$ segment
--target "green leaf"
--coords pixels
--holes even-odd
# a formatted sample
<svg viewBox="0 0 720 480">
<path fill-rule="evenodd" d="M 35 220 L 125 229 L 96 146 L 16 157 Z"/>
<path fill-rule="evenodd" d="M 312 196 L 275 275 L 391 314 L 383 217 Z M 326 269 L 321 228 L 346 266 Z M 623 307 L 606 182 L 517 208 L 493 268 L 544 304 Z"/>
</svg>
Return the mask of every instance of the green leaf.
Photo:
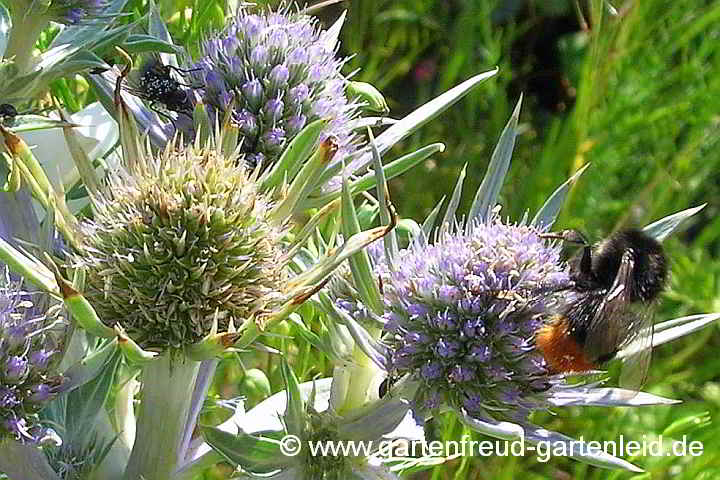
<svg viewBox="0 0 720 480">
<path fill-rule="evenodd" d="M 115 374 L 122 357 L 116 350 L 105 364 L 96 377 L 90 381 L 75 389 L 68 395 L 67 402 L 66 429 L 71 444 L 88 436 L 89 432 L 93 432 L 93 425 L 98 415 L 103 408 L 113 387 Z"/>
<path fill-rule="evenodd" d="M 0 260 L 7 265 L 14 272 L 20 275 L 25 279 L 49 293 L 57 295 L 59 292 L 58 285 L 52 272 L 42 263 L 30 254 L 24 254 L 17 250 L 0 237 Z"/>
<path fill-rule="evenodd" d="M 107 29 L 108 22 L 95 21 L 73 26 L 69 26 L 63 29 L 53 40 L 50 46 L 53 47 L 65 44 L 84 44 L 93 41 Z M 128 0 L 114 0 L 101 12 L 100 16 L 110 19 L 119 16 L 124 8 Z"/>
<path fill-rule="evenodd" d="M 421 148 L 409 154 L 403 156 L 382 167 L 386 180 L 389 180 L 398 176 L 409 170 L 435 153 L 444 151 L 445 145 L 441 143 L 434 143 Z M 354 181 L 350 182 L 350 190 L 353 196 L 371 189 L 375 187 L 376 183 L 375 174 L 371 172 L 362 176 Z M 302 205 L 303 209 L 321 207 L 341 196 L 341 191 L 336 191 L 316 197 L 311 197 Z"/>
<path fill-rule="evenodd" d="M 174 44 L 166 25 L 159 11 L 156 6 L 154 1 L 151 1 L 150 6 L 150 12 L 148 20 L 148 31 L 149 35 L 165 42 L 168 44 Z M 170 65 L 175 67 L 179 66 L 175 55 L 172 55 L 163 53 L 159 55 L 164 65 Z"/>
<path fill-rule="evenodd" d="M 554 223 L 564 202 L 566 196 L 576 181 L 584 172 L 589 167 L 589 163 L 580 169 L 560 186 L 553 193 L 545 202 L 536 214 L 531 223 L 534 227 L 549 229 Z"/>
<path fill-rule="evenodd" d="M 470 210 L 466 228 L 474 219 L 486 220 L 489 216 L 490 212 L 495 206 L 499 192 L 504 182 L 505 177 L 508 171 L 517 133 L 517 127 L 522 101 L 522 95 L 518 101 L 511 117 L 503 131 L 491 157 L 487 172 L 476 194 Z"/>
<path fill-rule="evenodd" d="M 281 453 L 279 442 L 271 439 L 246 434 L 241 431 L 236 435 L 231 434 L 214 427 L 202 427 L 201 430 L 206 442 L 232 464 L 252 473 L 269 473 L 293 464 L 300 460 L 298 457 L 287 457 Z"/>
<path fill-rule="evenodd" d="M 83 385 L 96 378 L 109 362 L 117 356 L 119 352 L 117 342 L 117 338 L 107 342 L 100 348 L 84 358 L 78 363 L 67 369 L 63 374 L 66 379 L 62 386 L 62 391 L 70 391 Z"/>
<path fill-rule="evenodd" d="M 456 211 L 460 201 L 464 181 L 466 174 L 467 164 L 465 164 L 462 169 L 458 177 L 454 191 L 446 211 L 440 228 L 442 233 L 449 230 L 447 229 L 452 229 L 453 225 L 456 220 Z"/>
<path fill-rule="evenodd" d="M 361 299 L 365 305 L 374 312 L 378 314 L 382 313 L 383 309 L 382 297 L 380 293 L 379 288 L 373 277 L 372 268 L 367 253 L 364 249 L 355 253 L 349 258 L 349 262 L 354 282 Z M 343 235 L 348 239 L 361 232 L 352 198 L 350 194 L 347 177 L 343 177 L 342 202 L 341 218 Z"/>
<path fill-rule="evenodd" d="M 705 207 L 708 204 L 702 204 L 700 206 L 684 210 L 665 217 L 643 228 L 644 232 L 658 241 L 662 241 L 673 232 L 687 219 L 694 215 Z"/>
<path fill-rule="evenodd" d="M 437 217 L 444 202 L 446 196 L 443 196 L 424 221 L 422 225 L 422 233 L 425 239 L 429 239 Z"/>
<path fill-rule="evenodd" d="M 175 54 L 181 52 L 182 48 L 163 40 L 144 34 L 130 34 L 122 44 L 122 48 L 127 52 L 131 54 L 136 54 L 146 52 L 159 52 Z"/>
<path fill-rule="evenodd" d="M 302 436 L 305 430 L 305 425 L 306 421 L 305 414 L 305 403 L 299 389 L 299 383 L 297 378 L 284 357 L 281 357 L 281 369 L 284 382 L 286 386 L 287 403 L 285 412 L 283 418 L 288 434 L 292 434 L 298 436 Z"/>
<path fill-rule="evenodd" d="M 367 129 L 369 141 L 373 155 L 373 168 L 376 180 L 376 188 L 377 196 L 380 207 L 380 220 L 382 224 L 387 225 L 392 224 L 394 212 L 391 211 L 392 207 L 389 196 L 389 191 L 380 155 L 375 145 L 374 137 L 370 128 Z M 391 261 L 397 257 L 399 251 L 398 242 L 395 230 L 393 228 L 383 239 L 386 257 Z"/>
<path fill-rule="evenodd" d="M 292 140 L 283 152 L 274 166 L 260 177 L 259 182 L 263 191 L 267 191 L 276 187 L 285 179 L 290 182 L 300 170 L 302 166 L 310 156 L 317 146 L 318 140 L 320 135 L 327 125 L 328 121 L 320 119 L 313 122 L 304 127 Z"/>
</svg>

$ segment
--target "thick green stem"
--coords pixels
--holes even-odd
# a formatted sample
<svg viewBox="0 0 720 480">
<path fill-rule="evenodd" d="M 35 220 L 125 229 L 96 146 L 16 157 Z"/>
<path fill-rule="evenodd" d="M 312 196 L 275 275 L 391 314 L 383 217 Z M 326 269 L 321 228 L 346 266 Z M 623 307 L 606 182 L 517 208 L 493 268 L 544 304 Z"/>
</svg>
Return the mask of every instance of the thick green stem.
<svg viewBox="0 0 720 480">
<path fill-rule="evenodd" d="M 44 15 L 36 13 L 23 11 L 25 12 L 13 12 L 13 23 L 5 54 L 5 58 L 14 58 L 20 76 L 26 73 L 32 68 L 34 62 L 32 54 L 35 45 L 41 33 L 49 24 L 49 19 Z"/>
<path fill-rule="evenodd" d="M 178 456 L 191 403 L 192 394 L 200 363 L 178 355 L 171 358 L 171 353 L 166 353 L 144 367 L 142 375 L 142 400 L 138 417 L 136 438 L 125 474 L 124 480 L 168 480 L 178 465 Z"/>
<path fill-rule="evenodd" d="M 348 384 L 346 395 L 341 407 L 337 409 L 338 413 L 342 414 L 364 406 L 368 400 L 371 389 L 370 388 L 371 383 L 378 373 L 379 367 L 356 345 L 353 352 L 353 364 L 346 367 L 349 372 L 351 380 Z M 375 338 L 379 337 L 380 331 L 373 328 L 367 328 L 368 332 Z"/>
</svg>

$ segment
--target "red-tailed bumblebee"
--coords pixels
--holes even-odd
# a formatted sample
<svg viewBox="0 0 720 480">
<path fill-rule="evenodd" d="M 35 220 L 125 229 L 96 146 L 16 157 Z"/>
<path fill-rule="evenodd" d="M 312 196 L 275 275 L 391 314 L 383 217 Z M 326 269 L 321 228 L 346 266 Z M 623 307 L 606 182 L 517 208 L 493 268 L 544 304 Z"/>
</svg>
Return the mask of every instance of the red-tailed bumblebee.
<svg viewBox="0 0 720 480">
<path fill-rule="evenodd" d="M 555 238 L 583 246 L 582 250 L 569 260 L 570 280 L 567 288 L 569 300 L 535 335 L 535 344 L 554 373 L 583 372 L 597 369 L 623 351 L 623 365 L 619 381 L 620 386 L 638 391 L 645 381 L 651 354 L 653 324 L 650 306 L 666 286 L 668 275 L 667 259 L 659 242 L 639 230 L 627 229 L 615 233 L 595 245 L 590 245 L 579 232 L 572 230 L 543 234 L 544 238 Z"/>
</svg>

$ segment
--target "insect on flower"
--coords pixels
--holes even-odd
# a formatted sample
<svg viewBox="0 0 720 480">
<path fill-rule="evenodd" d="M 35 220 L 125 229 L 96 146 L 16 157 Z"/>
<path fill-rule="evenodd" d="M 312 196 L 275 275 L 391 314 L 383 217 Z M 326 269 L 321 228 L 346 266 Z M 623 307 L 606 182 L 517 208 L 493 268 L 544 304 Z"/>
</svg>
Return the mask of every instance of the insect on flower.
<svg viewBox="0 0 720 480">
<path fill-rule="evenodd" d="M 645 381 L 650 360 L 653 328 L 651 304 L 665 287 L 668 275 L 667 260 L 662 247 L 657 241 L 639 230 L 627 229 L 615 233 L 593 246 L 579 232 L 572 230 L 543 234 L 544 238 L 555 238 L 584 247 L 570 261 L 569 300 L 551 320 L 536 332 L 535 343 L 551 369 L 557 372 L 581 372 L 593 370 L 613 359 L 621 350 L 625 352 L 619 384 L 627 389 L 638 390 Z"/>
<path fill-rule="evenodd" d="M 191 119 L 194 106 L 189 89 L 200 88 L 195 85 L 183 83 L 174 77 L 173 72 L 183 77 L 194 69 L 187 70 L 172 66 L 163 64 L 159 57 L 151 54 L 141 65 L 138 71 L 132 73 L 128 79 L 128 85 L 124 88 L 129 92 L 150 103 L 150 108 L 160 115 L 173 121 L 173 119 L 167 112 L 173 112 L 179 115 L 184 115 Z M 166 112 L 157 108 L 158 104 L 162 106 Z"/>
<path fill-rule="evenodd" d="M 19 113 L 15 107 L 12 104 L 4 103 L 0 105 L 0 122 L 3 126 L 10 127 L 14 125 L 15 119 Z"/>
<path fill-rule="evenodd" d="M 18 116 L 35 114 L 39 114 L 44 112 L 48 110 L 47 108 L 38 110 L 30 110 L 19 112 L 16 107 L 8 103 L 4 103 L 0 105 L 0 124 L 5 127 L 8 128 L 15 126 L 16 122 Z"/>
</svg>

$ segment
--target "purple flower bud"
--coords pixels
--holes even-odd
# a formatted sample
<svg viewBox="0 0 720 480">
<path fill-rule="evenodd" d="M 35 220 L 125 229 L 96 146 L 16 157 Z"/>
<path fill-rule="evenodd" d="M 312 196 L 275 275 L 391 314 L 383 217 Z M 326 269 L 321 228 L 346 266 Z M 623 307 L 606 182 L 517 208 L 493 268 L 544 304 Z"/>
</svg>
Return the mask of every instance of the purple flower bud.
<svg viewBox="0 0 720 480">
<path fill-rule="evenodd" d="M 17 439 L 26 438 L 31 438 L 27 428 L 27 421 L 23 418 L 19 418 L 14 416 L 4 420 L 3 425 L 7 431 L 14 435 Z"/>
<path fill-rule="evenodd" d="M 459 300 L 462 296 L 462 292 L 457 287 L 449 285 L 441 285 L 437 291 L 437 296 L 438 300 L 444 303 L 450 304 L 455 302 Z"/>
<path fill-rule="evenodd" d="M 48 366 L 51 359 L 55 352 L 52 350 L 41 349 L 30 352 L 29 357 L 29 361 L 32 366 L 38 369 L 43 370 Z"/>
<path fill-rule="evenodd" d="M 471 412 L 481 411 L 483 408 L 483 397 L 478 394 L 471 394 L 466 396 L 463 400 L 463 407 Z"/>
<path fill-rule="evenodd" d="M 262 104 L 263 96 L 263 88 L 260 81 L 257 79 L 253 79 L 242 85 L 241 89 L 245 99 L 252 110 L 257 111 Z"/>
<path fill-rule="evenodd" d="M 437 362 L 430 362 L 422 366 L 420 373 L 423 379 L 428 380 L 434 380 L 439 378 L 444 374 L 444 370 L 441 364 Z"/>
<path fill-rule="evenodd" d="M 2 386 L 4 387 L 0 387 L 0 409 L 11 409 L 20 403 L 20 401 L 15 390 L 6 386 Z"/>
<path fill-rule="evenodd" d="M 304 115 L 300 114 L 298 115 L 294 115 L 290 117 L 287 121 L 287 129 L 288 135 L 292 136 L 296 134 L 302 130 L 306 124 L 308 118 Z"/>
<path fill-rule="evenodd" d="M 471 366 L 461 365 L 456 365 L 452 367 L 449 375 L 450 379 L 456 383 L 470 382 L 475 379 L 475 374 L 473 369 Z"/>
<path fill-rule="evenodd" d="M 270 47 L 275 49 L 279 51 L 287 50 L 289 43 L 289 39 L 287 33 L 280 29 L 271 30 L 268 40 Z"/>
<path fill-rule="evenodd" d="M 421 332 L 408 332 L 405 336 L 406 343 L 412 343 L 416 344 L 425 345 L 431 343 L 432 339 L 428 334 Z"/>
<path fill-rule="evenodd" d="M 44 383 L 39 384 L 35 385 L 30 389 L 30 393 L 29 400 L 32 402 L 37 404 L 46 402 L 55 394 L 54 390 L 48 385 Z"/>
<path fill-rule="evenodd" d="M 309 98 L 310 94 L 310 90 L 306 84 L 302 83 L 290 89 L 288 95 L 288 100 L 292 106 L 296 107 L 300 106 Z"/>
<path fill-rule="evenodd" d="M 271 88 L 276 91 L 282 87 L 285 87 L 289 79 L 290 75 L 288 68 L 284 65 L 275 65 L 268 76 L 270 83 Z"/>
<path fill-rule="evenodd" d="M 284 110 L 284 105 L 281 99 L 272 99 L 267 102 L 263 108 L 263 112 L 265 117 L 270 124 L 275 124 L 282 118 Z"/>
<path fill-rule="evenodd" d="M 270 56 L 269 53 L 268 48 L 262 45 L 259 45 L 252 49 L 250 57 L 250 61 L 253 72 L 257 75 L 261 75 L 264 73 L 268 66 Z"/>
<path fill-rule="evenodd" d="M 479 317 L 475 317 L 465 322 L 463 326 L 463 331 L 465 335 L 469 338 L 478 338 L 484 336 L 486 333 L 486 331 L 483 320 Z"/>
<path fill-rule="evenodd" d="M 235 124 L 238 128 L 242 134 L 248 137 L 253 137 L 257 135 L 259 129 L 257 120 L 255 116 L 250 112 L 246 110 L 242 110 L 235 115 L 233 119 Z"/>
<path fill-rule="evenodd" d="M 460 353 L 461 347 L 460 343 L 456 341 L 450 339 L 444 338 L 440 338 L 437 342 L 435 346 L 435 353 L 439 356 L 447 359 L 456 357 Z"/>
<path fill-rule="evenodd" d="M 7 383 L 14 384 L 22 383 L 29 373 L 29 368 L 27 360 L 23 357 L 17 356 L 10 356 L 5 360 L 4 379 Z"/>
<path fill-rule="evenodd" d="M 245 37 L 250 39 L 254 39 L 258 38 L 262 30 L 266 26 L 264 21 L 259 15 L 252 14 L 241 17 L 237 30 L 239 33 L 243 33 Z"/>
<path fill-rule="evenodd" d="M 488 345 L 480 344 L 476 344 L 471 346 L 469 354 L 466 357 L 468 361 L 480 363 L 485 363 L 489 361 L 491 357 L 491 350 Z"/>
<path fill-rule="evenodd" d="M 283 145 L 286 139 L 284 130 L 280 128 L 272 128 L 264 134 L 261 140 L 264 148 L 270 151 L 275 151 L 280 149 Z"/>
<path fill-rule="evenodd" d="M 448 331 L 453 330 L 457 328 L 457 317 L 452 313 L 446 310 L 436 314 L 434 319 L 432 321 L 434 327 L 441 330 Z"/>
<path fill-rule="evenodd" d="M 292 50 L 288 55 L 286 60 L 287 64 L 291 66 L 300 65 L 305 65 L 309 63 L 309 55 L 307 49 L 302 47 L 297 47 Z"/>
<path fill-rule="evenodd" d="M 411 304 L 407 306 L 407 312 L 412 318 L 423 317 L 429 313 L 429 309 L 427 305 L 419 304 Z"/>
</svg>

